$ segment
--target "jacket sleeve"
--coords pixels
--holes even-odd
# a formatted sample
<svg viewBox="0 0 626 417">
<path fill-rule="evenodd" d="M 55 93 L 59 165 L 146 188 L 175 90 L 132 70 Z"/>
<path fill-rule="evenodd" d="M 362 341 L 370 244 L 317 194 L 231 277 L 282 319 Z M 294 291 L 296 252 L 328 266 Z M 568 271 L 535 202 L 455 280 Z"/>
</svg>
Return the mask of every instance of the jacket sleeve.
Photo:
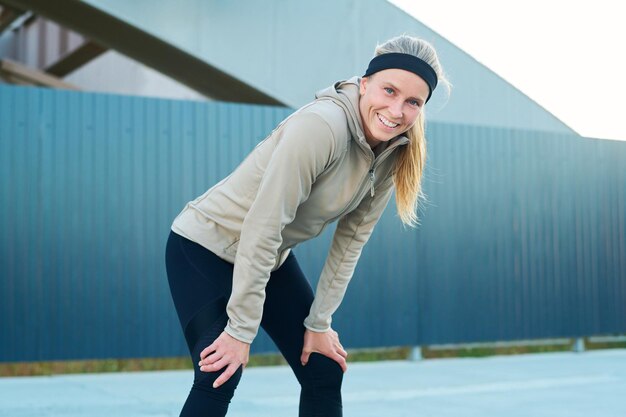
<svg viewBox="0 0 626 417">
<path fill-rule="evenodd" d="M 257 334 L 261 319 L 265 295 L 265 289 L 271 271 L 275 265 L 279 248 L 282 243 L 282 229 L 294 220 L 298 206 L 308 198 L 315 179 L 331 163 L 335 151 L 336 143 L 330 127 L 322 117 L 314 113 L 307 112 L 293 115 L 274 135 L 278 135 L 275 142 L 267 145 L 275 146 L 264 172 L 255 198 L 244 220 L 234 265 L 232 292 L 227 307 L 228 321 L 225 331 L 234 338 L 250 344 Z"/>
<path fill-rule="evenodd" d="M 344 216 L 339 220 L 326 261 L 319 280 L 314 300 L 304 324 L 307 329 L 317 332 L 325 332 L 330 328 L 333 314 L 339 306 L 342 300 L 364 246 L 367 242 L 390 199 L 394 190 L 393 178 L 389 176 L 375 191 L 375 196 L 371 198 L 369 192 L 357 208 Z"/>
</svg>

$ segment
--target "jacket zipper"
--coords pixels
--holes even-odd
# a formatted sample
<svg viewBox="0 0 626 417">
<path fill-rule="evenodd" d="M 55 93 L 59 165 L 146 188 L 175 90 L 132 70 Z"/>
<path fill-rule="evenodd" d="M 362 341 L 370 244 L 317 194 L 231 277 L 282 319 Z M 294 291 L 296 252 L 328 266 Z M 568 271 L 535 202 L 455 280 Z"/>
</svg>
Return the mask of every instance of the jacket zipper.
<svg viewBox="0 0 626 417">
<path fill-rule="evenodd" d="M 367 175 L 361 183 L 362 184 L 354 195 L 350 202 L 346 207 L 340 214 L 329 220 L 325 222 L 318 233 L 314 237 L 319 236 L 325 229 L 328 224 L 333 222 L 344 215 L 347 212 L 353 209 L 352 206 L 357 196 L 361 195 L 363 188 L 363 184 L 366 184 L 368 175 L 369 176 L 370 188 L 370 194 L 373 198 L 375 194 L 374 186 L 375 174 L 375 167 L 384 161 L 383 155 L 384 156 L 392 152 L 396 147 L 401 145 L 396 145 L 391 148 L 386 149 L 383 153 L 379 155 L 378 159 L 374 158 L 371 165 Z M 370 148 L 370 159 L 373 154 Z M 367 152 L 364 150 L 365 154 Z"/>
<path fill-rule="evenodd" d="M 354 195 L 352 199 L 344 211 L 335 217 L 331 220 L 325 223 L 325 225 L 329 223 L 334 221 L 342 216 L 348 211 L 352 209 L 351 206 L 353 205 L 355 198 L 362 194 L 363 187 L 367 182 L 366 178 L 369 176 L 370 188 L 370 193 L 373 198 L 375 194 L 374 186 L 375 172 L 376 167 L 382 163 L 386 158 L 386 156 L 392 152 L 398 145 L 397 145 L 387 149 L 377 158 L 372 158 L 372 163 L 369 170 L 367 175 L 361 183 L 362 184 Z M 374 155 L 370 148 L 370 157 Z"/>
</svg>

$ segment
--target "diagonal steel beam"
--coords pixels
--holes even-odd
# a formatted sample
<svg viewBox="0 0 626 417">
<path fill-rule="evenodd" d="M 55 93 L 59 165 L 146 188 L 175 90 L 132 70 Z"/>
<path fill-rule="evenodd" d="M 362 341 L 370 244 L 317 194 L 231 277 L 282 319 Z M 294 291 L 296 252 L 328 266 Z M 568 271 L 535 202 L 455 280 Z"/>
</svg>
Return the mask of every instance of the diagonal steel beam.
<svg viewBox="0 0 626 417">
<path fill-rule="evenodd" d="M 56 62 L 44 70 L 48 73 L 59 77 L 63 77 L 80 67 L 89 62 L 108 50 L 108 49 L 90 40 L 85 40 L 85 43 L 61 58 Z"/>
<path fill-rule="evenodd" d="M 56 22 L 93 40 L 104 47 L 116 50 L 174 79 L 203 94 L 218 100 L 263 104 L 286 105 L 273 97 L 162 40 L 112 16 L 103 11 L 81 1 L 73 0 L 2 0 L 2 3 L 21 10 L 29 10 Z"/>
</svg>

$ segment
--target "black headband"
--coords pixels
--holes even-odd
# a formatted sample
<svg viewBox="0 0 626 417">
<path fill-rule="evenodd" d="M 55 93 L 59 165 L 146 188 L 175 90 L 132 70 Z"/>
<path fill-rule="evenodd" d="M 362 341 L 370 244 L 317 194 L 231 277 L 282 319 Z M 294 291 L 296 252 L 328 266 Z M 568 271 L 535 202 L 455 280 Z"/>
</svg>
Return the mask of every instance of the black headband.
<svg viewBox="0 0 626 417">
<path fill-rule="evenodd" d="M 430 90 L 426 103 L 429 100 L 437 84 L 438 80 L 437 74 L 429 64 L 414 55 L 402 53 L 384 53 L 373 58 L 370 62 L 366 72 L 362 77 L 366 77 L 383 70 L 395 68 L 409 71 L 417 75 L 425 81 L 428 85 Z"/>
</svg>

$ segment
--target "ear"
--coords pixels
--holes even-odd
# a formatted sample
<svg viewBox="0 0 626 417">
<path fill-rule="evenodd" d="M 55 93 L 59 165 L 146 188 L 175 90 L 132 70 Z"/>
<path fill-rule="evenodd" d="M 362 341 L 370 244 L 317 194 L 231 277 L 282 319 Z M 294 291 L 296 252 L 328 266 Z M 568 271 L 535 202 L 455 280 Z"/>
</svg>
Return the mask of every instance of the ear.
<svg viewBox="0 0 626 417">
<path fill-rule="evenodd" d="M 360 80 L 359 88 L 360 92 L 360 95 L 364 95 L 367 87 L 367 83 L 368 77 L 362 77 Z"/>
</svg>

